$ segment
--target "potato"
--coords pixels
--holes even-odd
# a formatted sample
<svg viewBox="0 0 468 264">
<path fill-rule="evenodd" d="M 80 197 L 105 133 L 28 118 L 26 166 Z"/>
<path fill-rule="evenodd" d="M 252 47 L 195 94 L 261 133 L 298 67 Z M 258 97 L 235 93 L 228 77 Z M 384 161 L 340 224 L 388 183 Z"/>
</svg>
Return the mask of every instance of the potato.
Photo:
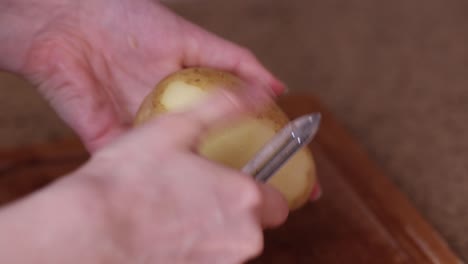
<svg viewBox="0 0 468 264">
<path fill-rule="evenodd" d="M 273 104 L 261 112 L 243 117 L 237 122 L 211 131 L 199 146 L 199 153 L 209 159 L 229 167 L 240 170 L 277 132 L 289 122 L 288 118 L 277 105 Z M 136 125 L 142 123 L 155 116 L 168 112 L 182 109 L 199 101 L 219 87 L 234 89 L 240 85 L 241 80 L 234 75 L 230 73 L 208 68 L 188 68 L 172 74 L 162 80 L 144 100 L 137 114 L 135 121 Z M 296 210 L 305 204 L 316 182 L 316 174 L 315 165 L 312 154 L 308 148 L 304 148 L 295 154 L 268 182 L 272 186 L 282 193 L 288 202 L 290 210 Z"/>
</svg>

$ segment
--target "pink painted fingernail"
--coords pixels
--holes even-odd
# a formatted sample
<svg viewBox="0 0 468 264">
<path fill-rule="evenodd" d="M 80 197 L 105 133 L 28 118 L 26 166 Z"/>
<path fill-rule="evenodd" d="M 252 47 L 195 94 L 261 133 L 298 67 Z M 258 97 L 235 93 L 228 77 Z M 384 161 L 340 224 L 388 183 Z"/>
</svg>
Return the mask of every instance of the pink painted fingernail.
<svg viewBox="0 0 468 264">
<path fill-rule="evenodd" d="M 275 79 L 271 84 L 272 89 L 276 95 L 280 95 L 283 94 L 288 91 L 287 87 L 286 86 L 283 82 L 280 81 Z"/>
<path fill-rule="evenodd" d="M 317 201 L 322 195 L 322 189 L 319 182 L 317 182 L 314 187 L 311 193 L 309 200 L 312 202 Z"/>
</svg>

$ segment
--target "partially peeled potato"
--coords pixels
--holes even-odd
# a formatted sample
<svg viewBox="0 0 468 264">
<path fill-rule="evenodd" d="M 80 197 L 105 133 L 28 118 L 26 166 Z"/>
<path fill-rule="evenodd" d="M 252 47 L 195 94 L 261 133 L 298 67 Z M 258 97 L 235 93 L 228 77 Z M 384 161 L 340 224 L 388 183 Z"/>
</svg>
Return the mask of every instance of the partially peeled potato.
<svg viewBox="0 0 468 264">
<path fill-rule="evenodd" d="M 258 113 L 245 116 L 238 121 L 210 132 L 199 147 L 200 154 L 209 159 L 229 167 L 240 170 L 277 132 L 289 122 L 288 118 L 277 105 L 273 104 Z M 240 86 L 241 80 L 231 73 L 207 68 L 188 68 L 171 74 L 158 83 L 154 89 L 144 100 L 136 116 L 135 123 L 140 124 L 156 116 L 169 112 L 182 109 L 198 102 L 220 87 L 231 89 L 235 89 Z M 303 206 L 307 201 L 313 189 L 317 183 L 315 165 L 312 154 L 308 148 L 303 148 L 292 157 L 267 183 L 282 193 L 287 200 L 290 210 L 295 210 Z"/>
</svg>

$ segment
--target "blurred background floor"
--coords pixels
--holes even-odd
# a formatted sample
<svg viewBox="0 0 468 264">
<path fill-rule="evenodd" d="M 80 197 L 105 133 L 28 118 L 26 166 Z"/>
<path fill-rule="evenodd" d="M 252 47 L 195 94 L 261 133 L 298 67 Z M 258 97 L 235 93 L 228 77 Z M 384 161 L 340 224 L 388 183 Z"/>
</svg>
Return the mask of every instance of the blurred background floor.
<svg viewBox="0 0 468 264">
<path fill-rule="evenodd" d="M 228 1 L 206 0 L 165 0 L 167 4 L 181 15 L 226 38 L 250 48 L 262 62 L 283 80 L 291 90 L 308 90 L 318 95 L 365 147 L 393 181 L 406 193 L 416 206 L 445 237 L 457 252 L 468 259 L 468 206 L 468 58 L 468 2 L 459 0 L 396 0 L 392 1 L 372 0 L 313 0 L 291 1 L 244 0 Z M 0 148 L 8 148 L 69 137 L 73 134 L 56 116 L 28 84 L 7 74 L 0 74 Z"/>
</svg>

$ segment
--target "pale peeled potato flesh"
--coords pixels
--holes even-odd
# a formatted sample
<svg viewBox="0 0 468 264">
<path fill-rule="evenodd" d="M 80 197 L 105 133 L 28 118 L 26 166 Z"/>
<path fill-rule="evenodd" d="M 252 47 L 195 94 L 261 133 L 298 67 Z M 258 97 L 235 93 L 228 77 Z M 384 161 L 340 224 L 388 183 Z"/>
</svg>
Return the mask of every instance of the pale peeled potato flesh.
<svg viewBox="0 0 468 264">
<path fill-rule="evenodd" d="M 255 154 L 263 146 L 284 126 L 289 122 L 288 118 L 278 106 L 273 104 L 258 114 L 247 116 L 232 124 L 210 132 L 199 147 L 200 154 L 211 160 L 218 162 L 226 166 L 240 170 Z M 236 89 L 242 82 L 235 76 L 227 72 L 205 68 L 189 68 L 172 74 L 161 81 L 149 95 L 144 100 L 137 114 L 135 123 L 139 124 L 146 121 L 151 117 L 175 110 L 180 110 L 201 100 L 219 87 Z M 295 154 L 267 183 L 282 193 L 288 202 L 290 210 L 296 210 L 305 204 L 316 182 L 316 172 L 313 157 L 308 148 L 304 148 Z"/>
</svg>

